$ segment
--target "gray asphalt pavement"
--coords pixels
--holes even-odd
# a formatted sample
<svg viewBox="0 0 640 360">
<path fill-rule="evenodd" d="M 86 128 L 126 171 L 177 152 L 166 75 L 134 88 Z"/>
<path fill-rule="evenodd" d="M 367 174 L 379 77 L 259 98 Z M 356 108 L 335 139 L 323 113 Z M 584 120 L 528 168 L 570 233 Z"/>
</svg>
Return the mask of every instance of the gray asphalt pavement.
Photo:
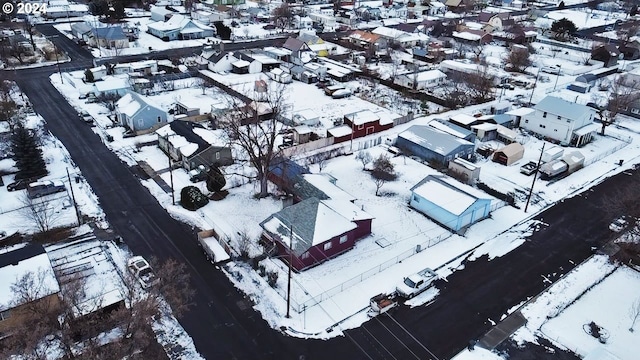
<svg viewBox="0 0 640 360">
<path fill-rule="evenodd" d="M 631 186 L 625 173 L 606 181 L 584 195 L 567 200 L 535 217 L 547 225 L 535 233 L 521 246 L 505 256 L 489 261 L 483 258 L 465 264 L 465 269 L 451 275 L 446 282 L 439 282 L 440 294 L 430 306 L 411 309 L 400 307 L 389 316 L 382 316 L 366 323 L 363 327 L 345 332 L 346 336 L 326 341 L 292 339 L 270 329 L 221 271 L 211 266 L 195 243 L 195 235 L 190 228 L 172 219 L 140 183 L 134 170 L 129 168 L 105 147 L 89 127 L 77 118 L 76 112 L 49 83 L 46 76 L 56 69 L 48 68 L 21 70 L 17 72 L 18 83 L 39 113 L 46 119 L 48 128 L 63 142 L 100 199 L 108 220 L 134 253 L 162 259 L 172 257 L 186 263 L 198 293 L 194 308 L 181 322 L 192 337 L 198 349 L 208 359 L 303 359 L 358 359 L 421 359 L 450 357 L 466 346 L 470 339 L 478 339 L 491 328 L 489 319 L 497 321 L 505 310 L 545 289 L 547 285 L 542 276 L 556 279 L 591 254 L 591 246 L 597 247 L 611 236 L 607 226 L 611 219 L 602 206 L 614 190 Z M 1 72 L 6 77 L 14 72 Z M 581 176 L 579 172 L 570 176 Z"/>
</svg>

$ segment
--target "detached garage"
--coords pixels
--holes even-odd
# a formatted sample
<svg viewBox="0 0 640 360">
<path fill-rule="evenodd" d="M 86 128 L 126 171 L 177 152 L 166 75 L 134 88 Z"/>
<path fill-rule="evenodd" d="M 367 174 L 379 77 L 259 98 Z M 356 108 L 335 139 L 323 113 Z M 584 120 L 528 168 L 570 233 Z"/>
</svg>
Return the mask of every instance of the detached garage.
<svg viewBox="0 0 640 360">
<path fill-rule="evenodd" d="M 410 202 L 410 206 L 424 214 L 442 226 L 455 232 L 460 232 L 474 223 L 489 216 L 493 198 L 479 191 L 472 187 L 458 182 L 449 177 L 438 175 L 429 175 L 411 188 L 412 193 Z"/>
<path fill-rule="evenodd" d="M 492 160 L 495 162 L 508 166 L 519 160 L 523 158 L 524 152 L 524 148 L 521 144 L 517 143 L 512 143 L 494 152 Z"/>
</svg>

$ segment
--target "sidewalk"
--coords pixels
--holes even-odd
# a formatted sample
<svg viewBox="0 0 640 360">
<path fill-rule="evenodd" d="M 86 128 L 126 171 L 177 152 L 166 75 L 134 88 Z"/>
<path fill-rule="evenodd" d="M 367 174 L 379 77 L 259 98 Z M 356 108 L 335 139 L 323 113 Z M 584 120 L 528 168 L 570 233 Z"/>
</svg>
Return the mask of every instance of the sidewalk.
<svg viewBox="0 0 640 360">
<path fill-rule="evenodd" d="M 163 171 L 157 172 L 148 164 L 144 161 L 138 161 L 138 165 L 144 172 L 146 174 L 159 185 L 161 189 L 167 193 L 171 193 L 173 192 L 172 188 L 158 175 Z"/>
</svg>

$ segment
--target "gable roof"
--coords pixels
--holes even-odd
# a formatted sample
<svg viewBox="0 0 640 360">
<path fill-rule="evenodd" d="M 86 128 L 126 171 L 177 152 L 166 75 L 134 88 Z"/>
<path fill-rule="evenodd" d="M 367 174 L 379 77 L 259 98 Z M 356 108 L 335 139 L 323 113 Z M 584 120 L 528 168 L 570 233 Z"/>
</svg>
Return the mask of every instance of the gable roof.
<svg viewBox="0 0 640 360">
<path fill-rule="evenodd" d="M 547 96 L 534 106 L 534 109 L 570 119 L 579 119 L 588 114 L 593 110 L 585 105 L 575 103 L 559 98 L 551 96 Z"/>
<path fill-rule="evenodd" d="M 369 43 L 374 43 L 379 40 L 381 36 L 379 34 L 375 34 L 367 31 L 359 30 L 354 30 L 349 36 L 350 38 L 363 41 Z"/>
<path fill-rule="evenodd" d="M 60 291 L 59 285 L 50 262 L 49 258 L 41 244 L 29 244 L 19 247 L 13 247 L 8 251 L 0 253 L 0 311 L 8 310 L 23 303 L 13 304 L 13 292 L 11 289 L 12 285 L 22 277 L 31 272 L 39 282 L 38 278 L 41 272 L 42 278 L 42 283 L 35 291 L 35 300 L 40 299 Z"/>
<path fill-rule="evenodd" d="M 448 177 L 441 175 L 429 175 L 410 189 L 415 194 L 421 197 L 452 214 L 456 215 L 460 215 L 464 212 L 479 199 L 489 199 L 491 198 L 469 186 L 458 182 Z"/>
<path fill-rule="evenodd" d="M 310 198 L 288 207 L 270 216 L 260 224 L 263 229 L 275 236 L 283 243 L 292 248 L 294 255 L 299 256 L 305 252 L 310 248 L 356 228 L 358 226 L 340 214 L 323 201 L 316 198 Z"/>
<path fill-rule="evenodd" d="M 524 147 L 520 144 L 516 142 L 510 144 L 505 146 L 497 151 L 503 153 L 505 156 L 510 157 L 516 156 L 520 155 L 524 153 Z"/>
<path fill-rule="evenodd" d="M 441 155 L 446 156 L 460 146 L 464 145 L 473 146 L 473 143 L 466 140 L 455 137 L 451 135 L 435 129 L 429 126 L 419 125 L 413 125 L 403 132 L 398 135 L 398 136 Z"/>
<path fill-rule="evenodd" d="M 85 34 L 90 32 L 92 31 L 92 27 L 88 24 L 84 22 L 80 22 L 76 23 L 72 23 L 71 26 L 72 31 L 74 31 L 81 34 Z"/>
<path fill-rule="evenodd" d="M 123 31 L 121 26 L 110 26 L 106 27 L 91 28 L 92 35 L 100 39 L 113 40 L 122 40 L 127 38 Z"/>
<path fill-rule="evenodd" d="M 119 99 L 116 103 L 116 107 L 120 113 L 124 114 L 131 118 L 145 106 L 149 106 L 159 110 L 164 111 L 164 110 L 149 99 L 135 92 L 130 91 Z"/>
<path fill-rule="evenodd" d="M 301 50 L 306 44 L 301 40 L 291 37 L 289 37 L 285 42 L 282 47 L 293 52 L 296 52 Z"/>
<path fill-rule="evenodd" d="M 175 120 L 168 125 L 174 134 L 181 136 L 190 144 L 180 148 L 181 155 L 188 157 L 194 154 L 200 153 L 212 145 L 201 136 L 200 129 L 205 130 L 204 127 L 197 123 L 188 121 Z"/>
</svg>

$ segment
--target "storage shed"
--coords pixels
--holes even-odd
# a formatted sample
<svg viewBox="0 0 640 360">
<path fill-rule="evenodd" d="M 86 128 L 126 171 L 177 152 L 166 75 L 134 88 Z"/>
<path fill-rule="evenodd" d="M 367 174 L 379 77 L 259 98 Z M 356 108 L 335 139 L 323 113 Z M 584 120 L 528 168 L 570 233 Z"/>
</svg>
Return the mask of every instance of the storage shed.
<svg viewBox="0 0 640 360">
<path fill-rule="evenodd" d="M 461 158 L 457 158 L 450 162 L 449 163 L 449 171 L 454 172 L 461 176 L 458 178 L 461 182 L 464 179 L 467 184 L 472 185 L 476 183 L 479 178 L 481 168 L 470 162 Z"/>
<path fill-rule="evenodd" d="M 460 183 L 451 178 L 440 175 L 428 175 L 411 189 L 412 194 L 410 202 L 410 206 L 424 214 L 439 224 L 453 231 L 458 232 L 478 221 L 489 216 L 491 207 L 492 198 L 470 186 Z"/>
<path fill-rule="evenodd" d="M 540 160 L 544 163 L 550 162 L 559 158 L 563 155 L 564 151 L 563 147 L 555 146 L 544 151 Z"/>
<path fill-rule="evenodd" d="M 523 158 L 524 152 L 524 148 L 521 144 L 517 143 L 512 143 L 494 152 L 492 160 L 495 162 L 508 166 L 519 160 Z"/>
</svg>

